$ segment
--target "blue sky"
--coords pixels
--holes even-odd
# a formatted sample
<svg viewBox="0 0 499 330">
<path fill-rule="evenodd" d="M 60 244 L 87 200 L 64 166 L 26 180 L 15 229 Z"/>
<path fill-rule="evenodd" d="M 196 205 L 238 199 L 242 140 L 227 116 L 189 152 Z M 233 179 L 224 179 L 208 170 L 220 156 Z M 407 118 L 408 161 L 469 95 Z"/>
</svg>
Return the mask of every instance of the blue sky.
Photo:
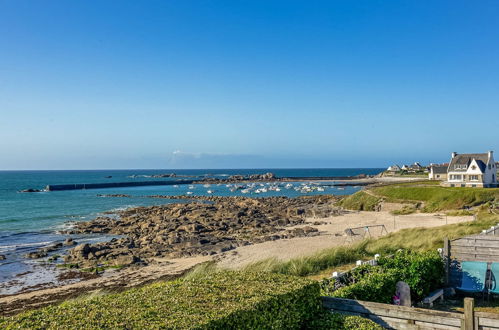
<svg viewBox="0 0 499 330">
<path fill-rule="evenodd" d="M 499 101 L 499 1 L 493 1 L 255 1 L 46 1 L 0 0 L 0 169 L 180 168 L 275 167 L 382 167 L 395 163 L 447 161 L 452 151 L 465 152 L 499 151 L 498 109 Z"/>
</svg>

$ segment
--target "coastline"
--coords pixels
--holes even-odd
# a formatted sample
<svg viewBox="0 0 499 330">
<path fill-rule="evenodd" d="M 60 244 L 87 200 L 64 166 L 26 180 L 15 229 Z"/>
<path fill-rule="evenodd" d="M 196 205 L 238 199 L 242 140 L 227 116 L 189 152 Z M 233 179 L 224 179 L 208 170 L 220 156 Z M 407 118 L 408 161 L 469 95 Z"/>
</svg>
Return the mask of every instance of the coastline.
<svg viewBox="0 0 499 330">
<path fill-rule="evenodd" d="M 263 231 L 266 236 L 256 235 L 252 239 L 245 237 L 246 242 L 238 244 L 231 240 L 232 248 L 226 249 L 221 248 L 215 253 L 193 253 L 197 248 L 191 239 L 186 244 L 179 242 L 181 250 L 189 253 L 170 253 L 151 255 L 147 257 L 137 255 L 139 262 L 132 262 L 120 269 L 110 268 L 99 272 L 98 276 L 73 283 L 34 290 L 0 297 L 0 314 L 11 314 L 26 308 L 32 308 L 98 290 L 120 290 L 127 287 L 140 285 L 161 279 L 171 279 L 181 276 L 193 267 L 203 262 L 214 261 L 224 268 L 240 268 L 259 260 L 270 258 L 285 260 L 312 254 L 320 250 L 341 245 L 348 244 L 345 229 L 349 227 L 381 224 L 385 225 L 388 232 L 404 228 L 440 226 L 447 222 L 440 214 L 420 214 L 397 216 L 396 227 L 390 227 L 394 217 L 389 212 L 394 206 L 390 204 L 380 212 L 353 212 L 340 210 L 327 203 L 335 199 L 330 196 L 305 196 L 295 200 L 308 201 L 300 205 L 291 203 L 292 209 L 301 213 L 299 217 L 295 213 L 290 217 L 296 221 L 279 226 L 279 230 L 270 233 Z M 269 198 L 258 198 L 220 197 L 213 196 L 208 199 L 211 204 L 194 202 L 187 204 L 176 204 L 159 207 L 139 208 L 123 211 L 125 216 L 143 214 L 152 219 L 156 216 L 150 210 L 164 208 L 182 212 L 187 209 L 194 210 L 206 210 L 205 208 L 220 203 L 223 209 L 229 204 L 237 205 L 234 212 L 239 208 L 247 208 L 249 204 Z M 310 201 L 316 201 L 322 199 L 325 207 L 314 210 Z M 471 220 L 471 217 L 452 217 L 449 223 L 454 223 Z M 275 209 L 273 204 L 265 206 L 255 204 L 255 207 L 263 209 Z M 111 248 L 122 249 L 126 239 L 115 246 L 106 246 Z M 102 220 L 86 222 L 87 229 L 89 224 L 99 224 Z M 285 198 L 270 198 L 279 201 L 293 199 Z M 261 221 L 266 222 L 269 218 L 263 217 Z M 77 258 L 71 261 L 85 261 Z M 213 244 L 217 250 L 220 246 Z M 99 243 L 105 246 L 109 243 Z M 220 241 L 225 244 L 227 240 Z"/>
</svg>

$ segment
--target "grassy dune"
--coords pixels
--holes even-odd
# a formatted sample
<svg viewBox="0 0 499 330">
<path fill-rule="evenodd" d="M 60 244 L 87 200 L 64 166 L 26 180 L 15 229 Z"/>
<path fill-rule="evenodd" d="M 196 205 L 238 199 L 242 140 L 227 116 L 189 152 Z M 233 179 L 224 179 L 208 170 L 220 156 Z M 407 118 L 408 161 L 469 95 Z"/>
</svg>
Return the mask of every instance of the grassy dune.
<svg viewBox="0 0 499 330">
<path fill-rule="evenodd" d="M 339 201 L 338 205 L 346 209 L 356 210 L 363 211 L 374 211 L 376 205 L 380 202 L 382 198 L 375 197 L 363 191 L 360 191 L 343 199 Z"/>
<path fill-rule="evenodd" d="M 472 207 L 492 202 L 499 199 L 499 189 L 495 188 L 464 188 L 433 186 L 418 186 L 396 185 L 373 188 L 372 191 L 375 195 L 384 197 L 387 201 L 396 202 L 423 202 L 424 206 L 423 211 L 428 212 L 433 212 L 445 210 L 450 210 L 461 209 L 465 207 Z"/>
<path fill-rule="evenodd" d="M 371 194 L 361 191 L 342 199 L 338 204 L 346 209 L 372 211 L 380 200 L 384 200 L 388 202 L 410 203 L 417 204 L 419 203 L 424 204 L 420 211 L 427 212 L 435 212 L 447 210 L 459 210 L 468 207 L 474 207 L 499 201 L 499 188 L 472 188 L 450 187 L 442 187 L 434 184 L 434 182 L 418 182 L 412 183 L 396 184 L 372 188 L 369 190 Z"/>
</svg>

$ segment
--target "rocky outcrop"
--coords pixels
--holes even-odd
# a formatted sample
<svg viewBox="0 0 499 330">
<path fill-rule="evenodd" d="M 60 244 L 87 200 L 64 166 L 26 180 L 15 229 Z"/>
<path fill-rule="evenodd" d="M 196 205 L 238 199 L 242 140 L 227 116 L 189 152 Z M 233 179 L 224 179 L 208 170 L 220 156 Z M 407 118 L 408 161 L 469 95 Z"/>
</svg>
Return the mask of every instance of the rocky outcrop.
<svg viewBox="0 0 499 330">
<path fill-rule="evenodd" d="M 293 228 L 288 230 L 288 227 L 304 224 L 304 218 L 308 216 L 327 216 L 338 214 L 339 210 L 332 205 L 336 198 L 332 196 L 307 196 L 296 198 L 277 197 L 257 198 L 208 196 L 210 197 L 195 197 L 200 200 L 185 204 L 176 203 L 159 206 L 133 208 L 119 213 L 119 217 L 99 217 L 91 221 L 77 224 L 71 233 L 104 233 L 124 236 L 122 238 L 92 245 L 86 244 L 76 246 L 64 260 L 69 263 L 77 263 L 85 265 L 103 263 L 111 265 L 128 265 L 146 261 L 155 257 L 183 257 L 199 255 L 212 255 L 233 249 L 240 246 L 278 239 L 318 235 L 318 229 L 311 227 Z M 190 198 L 177 195 L 177 198 Z"/>
<path fill-rule="evenodd" d="M 66 246 L 72 246 L 77 245 L 77 242 L 75 241 L 71 238 L 68 238 L 64 241 L 63 245 Z"/>
<path fill-rule="evenodd" d="M 41 248 L 40 248 L 36 251 L 31 252 L 26 254 L 25 257 L 31 259 L 36 259 L 43 258 L 48 256 L 48 253 L 56 251 L 62 248 L 63 247 L 63 243 L 57 243 Z"/>
</svg>

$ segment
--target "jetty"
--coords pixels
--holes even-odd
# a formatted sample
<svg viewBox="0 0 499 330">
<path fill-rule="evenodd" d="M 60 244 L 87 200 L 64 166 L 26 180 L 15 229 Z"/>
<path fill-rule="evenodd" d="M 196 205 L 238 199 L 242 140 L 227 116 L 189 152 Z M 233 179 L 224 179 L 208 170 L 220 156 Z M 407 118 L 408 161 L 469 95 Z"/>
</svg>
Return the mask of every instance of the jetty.
<svg viewBox="0 0 499 330">
<path fill-rule="evenodd" d="M 138 182 L 134 181 L 122 182 L 91 183 L 64 184 L 47 185 L 45 189 L 47 191 L 59 191 L 74 190 L 97 189 L 106 188 L 127 187 L 150 186 L 158 186 L 165 185 L 163 186 L 173 185 L 186 184 L 190 184 L 194 183 L 194 180 L 181 180 L 159 181 L 152 180 L 150 181 L 142 181 Z"/>
<path fill-rule="evenodd" d="M 214 178 L 190 179 L 164 180 L 134 181 L 116 182 L 94 183 L 57 184 L 46 185 L 45 191 L 85 190 L 86 189 L 116 188 L 123 187 L 154 186 L 166 186 L 192 184 L 234 184 L 250 182 L 283 182 L 306 181 L 336 181 L 351 181 L 349 182 L 327 184 L 333 186 L 358 186 L 372 184 L 369 182 L 356 182 L 356 180 L 368 178 L 366 175 L 335 177 L 277 177 L 271 173 L 261 175 L 253 175 L 249 176 L 235 175 L 226 179 Z M 32 192 L 30 188 L 21 192 Z"/>
</svg>

